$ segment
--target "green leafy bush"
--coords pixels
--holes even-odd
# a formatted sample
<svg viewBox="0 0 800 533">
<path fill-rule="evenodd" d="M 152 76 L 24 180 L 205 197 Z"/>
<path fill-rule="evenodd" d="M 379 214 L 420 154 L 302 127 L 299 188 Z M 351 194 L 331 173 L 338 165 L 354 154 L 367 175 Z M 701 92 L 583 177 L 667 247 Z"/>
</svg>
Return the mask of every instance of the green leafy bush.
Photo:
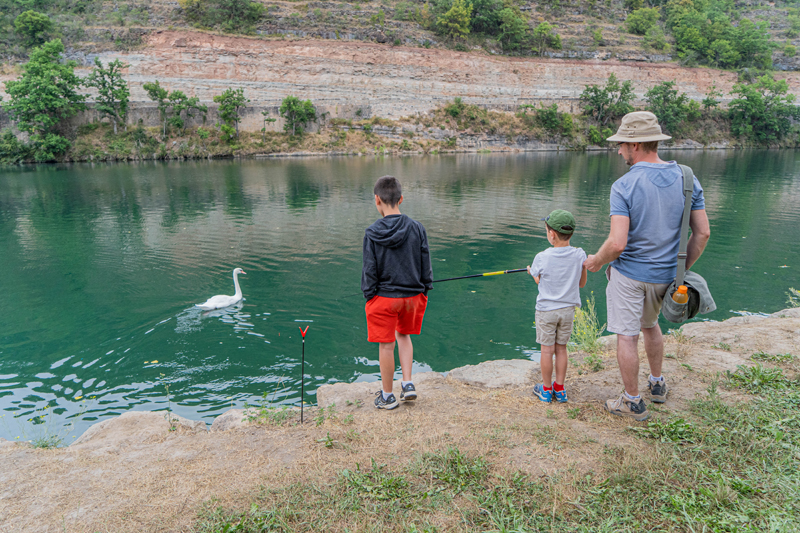
<svg viewBox="0 0 800 533">
<path fill-rule="evenodd" d="M 618 118 L 634 110 L 631 104 L 634 98 L 632 82 L 628 80 L 621 83 L 613 73 L 609 76 L 605 88 L 597 85 L 587 85 L 580 96 L 580 100 L 584 107 L 584 113 L 594 118 L 604 127 L 610 120 Z"/>
<path fill-rule="evenodd" d="M 731 93 L 738 96 L 729 103 L 729 116 L 731 120 L 731 130 L 734 135 L 746 138 L 764 144 L 780 141 L 791 131 L 792 125 L 791 120 L 800 117 L 800 113 L 794 103 L 796 97 L 788 92 L 789 88 L 786 80 L 776 80 L 770 75 L 765 75 L 758 78 L 754 84 L 735 84 Z"/>
<path fill-rule="evenodd" d="M 699 104 L 691 102 L 685 93 L 679 94 L 674 81 L 672 82 L 663 82 L 648 90 L 644 97 L 647 102 L 647 109 L 656 115 L 663 130 L 670 135 L 679 135 L 685 122 L 690 118 L 694 119 L 699 118 Z"/>
<path fill-rule="evenodd" d="M 205 28 L 218 28 L 228 32 L 240 32 L 249 33 L 253 31 L 255 26 L 266 14 L 266 7 L 261 3 L 249 0 L 178 0 L 188 21 Z"/>
<path fill-rule="evenodd" d="M 660 10 L 657 8 L 642 8 L 634 11 L 627 17 L 626 24 L 629 32 L 638 35 L 645 35 L 649 30 L 655 26 L 660 16 Z"/>
<path fill-rule="evenodd" d="M 302 134 L 304 126 L 308 123 L 317 119 L 316 110 L 311 100 L 303 101 L 296 97 L 290 95 L 283 100 L 279 110 L 280 113 L 286 120 L 284 128 L 287 133 L 291 130 L 292 135 Z"/>
<path fill-rule="evenodd" d="M 17 16 L 14 22 L 15 32 L 22 37 L 26 46 L 36 46 L 44 43 L 53 29 L 53 25 L 51 20 L 46 14 L 31 10 L 27 10 Z"/>
</svg>

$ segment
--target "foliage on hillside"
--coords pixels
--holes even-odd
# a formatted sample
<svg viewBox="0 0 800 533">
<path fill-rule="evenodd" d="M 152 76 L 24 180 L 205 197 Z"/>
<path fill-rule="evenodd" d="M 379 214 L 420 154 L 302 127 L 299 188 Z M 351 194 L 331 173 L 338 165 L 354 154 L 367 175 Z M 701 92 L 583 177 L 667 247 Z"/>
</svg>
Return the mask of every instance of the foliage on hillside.
<svg viewBox="0 0 800 533">
<path fill-rule="evenodd" d="M 390 45 L 431 46 L 464 50 L 481 49 L 494 53 L 521 55 L 555 54 L 572 57 L 595 53 L 625 56 L 645 53 L 662 60 L 673 57 L 688 65 L 701 64 L 723 68 L 770 69 L 775 61 L 793 68 L 797 66 L 795 57 L 800 35 L 800 10 L 791 3 L 757 6 L 745 1 L 719 0 L 499 0 L 378 0 L 339 3 L 242 0 L 152 0 L 146 4 L 95 0 L 0 0 L 0 59 L 11 60 L 27 57 L 32 47 L 57 37 L 70 49 L 127 49 L 140 45 L 142 34 L 161 28 L 196 28 L 249 35 L 283 35 L 370 40 Z"/>
</svg>

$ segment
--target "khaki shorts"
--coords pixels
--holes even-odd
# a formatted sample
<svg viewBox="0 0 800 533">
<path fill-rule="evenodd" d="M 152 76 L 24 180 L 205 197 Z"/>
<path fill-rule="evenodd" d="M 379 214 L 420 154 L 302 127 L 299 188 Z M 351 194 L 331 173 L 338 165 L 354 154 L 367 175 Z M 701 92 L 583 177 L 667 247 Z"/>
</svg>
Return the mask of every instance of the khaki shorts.
<svg viewBox="0 0 800 533">
<path fill-rule="evenodd" d="M 651 328 L 657 325 L 659 312 L 669 283 L 659 284 L 642 282 L 631 279 L 623 275 L 617 270 L 609 265 L 605 272 L 609 282 L 606 289 L 608 321 L 607 331 L 614 333 L 629 336 L 637 336 L 641 329 Z"/>
<path fill-rule="evenodd" d="M 536 340 L 540 345 L 551 346 L 555 344 L 566 345 L 569 341 L 573 326 L 573 322 L 575 310 L 575 306 L 572 306 L 550 311 L 541 311 L 537 310 L 535 314 Z"/>
</svg>

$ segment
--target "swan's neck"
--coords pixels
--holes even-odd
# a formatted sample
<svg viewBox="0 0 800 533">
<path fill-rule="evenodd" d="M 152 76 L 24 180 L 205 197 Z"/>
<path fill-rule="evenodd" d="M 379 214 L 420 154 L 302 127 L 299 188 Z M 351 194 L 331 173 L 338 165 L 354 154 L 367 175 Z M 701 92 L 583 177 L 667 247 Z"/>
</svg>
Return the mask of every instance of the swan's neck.
<svg viewBox="0 0 800 533">
<path fill-rule="evenodd" d="M 233 276 L 234 283 L 235 287 L 235 297 L 238 298 L 242 296 L 242 292 L 238 281 L 238 273 L 234 273 Z"/>
</svg>

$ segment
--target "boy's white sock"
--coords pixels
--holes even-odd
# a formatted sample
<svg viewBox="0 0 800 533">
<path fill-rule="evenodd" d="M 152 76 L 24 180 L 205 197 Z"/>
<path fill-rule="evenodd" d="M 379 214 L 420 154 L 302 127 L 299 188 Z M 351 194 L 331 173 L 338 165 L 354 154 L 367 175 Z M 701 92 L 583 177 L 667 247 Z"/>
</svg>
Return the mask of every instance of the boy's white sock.
<svg viewBox="0 0 800 533">
<path fill-rule="evenodd" d="M 383 400 L 388 400 L 388 398 L 392 393 L 393 392 L 389 392 L 387 393 L 386 391 L 382 391 L 382 396 Z"/>
<path fill-rule="evenodd" d="M 413 384 L 413 381 L 401 381 L 401 386 L 404 387 L 409 384 Z"/>
<path fill-rule="evenodd" d="M 641 395 L 632 396 L 625 391 L 624 394 L 627 399 L 634 402 L 638 402 L 641 398 Z"/>
<path fill-rule="evenodd" d="M 664 378 L 663 376 L 655 377 L 651 374 L 649 377 L 649 381 L 653 383 L 654 384 L 662 382 L 664 382 Z"/>
</svg>

